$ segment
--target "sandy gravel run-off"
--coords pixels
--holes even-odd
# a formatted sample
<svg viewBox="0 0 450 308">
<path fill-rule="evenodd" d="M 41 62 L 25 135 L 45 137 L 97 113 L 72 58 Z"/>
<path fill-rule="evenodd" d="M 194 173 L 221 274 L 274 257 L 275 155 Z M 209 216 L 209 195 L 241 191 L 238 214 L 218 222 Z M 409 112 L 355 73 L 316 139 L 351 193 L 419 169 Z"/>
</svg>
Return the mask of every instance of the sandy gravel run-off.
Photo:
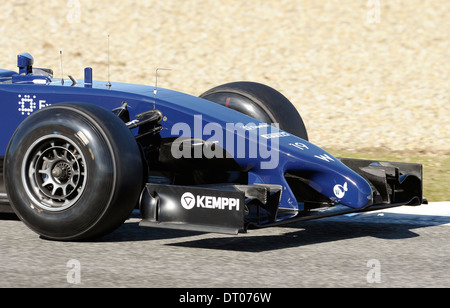
<svg viewBox="0 0 450 308">
<path fill-rule="evenodd" d="M 168 0 L 103 1 L 83 0 L 11 0 L 0 3 L 0 68 L 15 69 L 16 55 L 21 52 L 30 52 L 34 57 L 36 66 L 53 68 L 56 76 L 60 76 L 59 49 L 64 51 L 64 73 L 82 79 L 84 66 L 93 66 L 95 79 L 107 80 L 107 34 L 111 35 L 111 80 L 154 85 L 154 72 L 157 67 L 168 67 L 173 71 L 161 73 L 160 86 L 198 95 L 214 86 L 231 81 L 248 80 L 265 83 L 281 91 L 298 107 L 306 123 L 311 141 L 319 146 L 336 149 L 359 150 L 373 147 L 394 150 L 418 151 L 422 153 L 450 154 L 450 17 L 450 1 L 444 0 L 328 0 L 324 1 L 254 0 L 248 1 L 232 0 L 222 1 L 194 0 L 190 1 Z"/>
</svg>

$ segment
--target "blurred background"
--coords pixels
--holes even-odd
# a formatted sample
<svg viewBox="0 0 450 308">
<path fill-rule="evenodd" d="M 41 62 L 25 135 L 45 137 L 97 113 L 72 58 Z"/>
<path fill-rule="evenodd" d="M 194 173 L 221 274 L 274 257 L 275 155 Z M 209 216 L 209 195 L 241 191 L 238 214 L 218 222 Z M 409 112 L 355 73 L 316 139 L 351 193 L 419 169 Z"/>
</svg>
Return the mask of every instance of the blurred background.
<svg viewBox="0 0 450 308">
<path fill-rule="evenodd" d="M 161 67 L 173 69 L 162 73 L 158 81 L 159 86 L 198 95 L 213 87 L 226 82 L 244 80 L 261 82 L 277 89 L 290 99 L 299 110 L 308 130 L 310 141 L 335 153 L 373 153 L 387 156 L 395 154 L 401 159 L 416 157 L 437 173 L 428 176 L 438 183 L 448 183 L 437 191 L 447 190 L 450 174 L 450 17 L 450 1 L 444 0 L 248 0 L 193 0 L 189 1 L 173 0 L 98 1 L 88 0 L 11 0 L 0 3 L 0 68 L 15 69 L 17 53 L 30 52 L 35 57 L 35 66 L 53 68 L 56 77 L 61 77 L 59 50 L 63 50 L 64 74 L 82 79 L 84 67 L 93 66 L 95 79 L 108 80 L 107 36 L 110 35 L 110 74 L 113 81 L 147 84 L 153 86 L 155 69 Z"/>
</svg>

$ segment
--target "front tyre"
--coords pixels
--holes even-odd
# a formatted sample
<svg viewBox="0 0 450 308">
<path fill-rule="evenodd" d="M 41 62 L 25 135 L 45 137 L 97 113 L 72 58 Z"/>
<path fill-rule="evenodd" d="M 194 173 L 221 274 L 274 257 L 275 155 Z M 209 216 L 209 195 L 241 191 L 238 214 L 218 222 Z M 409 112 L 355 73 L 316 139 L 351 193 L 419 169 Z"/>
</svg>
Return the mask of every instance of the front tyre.
<svg viewBox="0 0 450 308">
<path fill-rule="evenodd" d="M 66 103 L 53 105 L 31 115 L 18 127 L 11 140 L 7 150 L 4 167 L 4 175 L 6 191 L 14 211 L 26 225 L 43 237 L 56 240 L 82 240 L 100 236 L 110 232 L 122 224 L 134 208 L 143 184 L 143 166 L 140 151 L 134 137 L 124 123 L 110 111 L 95 105 L 82 103 Z"/>
<path fill-rule="evenodd" d="M 308 135 L 303 121 L 299 113 L 295 107 L 286 97 L 276 90 L 268 86 L 258 83 L 241 81 L 243 82 L 234 82 L 218 86 L 211 89 L 200 95 L 200 97 L 218 104 L 220 104 L 252 117 L 262 122 L 270 124 L 274 123 L 278 123 L 280 129 L 297 136 L 308 141 Z"/>
</svg>

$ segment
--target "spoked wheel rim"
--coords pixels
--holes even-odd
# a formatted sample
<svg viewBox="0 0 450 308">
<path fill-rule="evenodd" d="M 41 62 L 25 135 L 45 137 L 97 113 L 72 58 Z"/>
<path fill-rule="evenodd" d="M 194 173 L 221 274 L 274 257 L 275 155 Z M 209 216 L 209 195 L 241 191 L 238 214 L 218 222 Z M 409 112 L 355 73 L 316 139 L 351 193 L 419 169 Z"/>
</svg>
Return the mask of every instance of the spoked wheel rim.
<svg viewBox="0 0 450 308">
<path fill-rule="evenodd" d="M 35 141 L 28 149 L 24 157 L 21 171 L 23 184 L 25 191 L 35 205 L 44 210 L 56 212 L 65 210 L 73 206 L 81 196 L 86 188 L 87 172 L 87 167 L 85 158 L 76 144 L 71 140 L 64 136 L 52 134 L 44 136 Z"/>
</svg>

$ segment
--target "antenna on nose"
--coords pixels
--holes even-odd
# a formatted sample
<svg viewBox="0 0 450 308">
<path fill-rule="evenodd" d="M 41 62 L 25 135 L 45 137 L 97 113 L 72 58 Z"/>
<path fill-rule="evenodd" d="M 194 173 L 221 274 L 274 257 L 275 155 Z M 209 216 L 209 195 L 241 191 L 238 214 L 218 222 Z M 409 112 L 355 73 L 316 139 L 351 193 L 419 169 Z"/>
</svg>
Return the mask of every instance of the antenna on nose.
<svg viewBox="0 0 450 308">
<path fill-rule="evenodd" d="M 61 49 L 60 52 L 60 60 L 61 72 L 62 76 L 61 80 L 61 84 L 64 85 L 64 79 L 63 64 L 63 53 Z"/>
<path fill-rule="evenodd" d="M 111 86 L 110 77 L 110 36 L 108 33 L 107 39 L 108 37 L 107 44 L 107 51 L 108 57 L 107 55 L 108 61 L 107 59 L 108 75 L 108 81 L 106 85 L 108 88 L 108 90 Z"/>
<path fill-rule="evenodd" d="M 163 68 L 157 68 L 155 72 L 155 87 L 153 93 L 154 91 L 154 97 L 156 101 L 157 90 L 159 88 L 157 87 L 158 81 L 158 71 L 160 70 L 171 71 L 171 69 Z"/>
</svg>

